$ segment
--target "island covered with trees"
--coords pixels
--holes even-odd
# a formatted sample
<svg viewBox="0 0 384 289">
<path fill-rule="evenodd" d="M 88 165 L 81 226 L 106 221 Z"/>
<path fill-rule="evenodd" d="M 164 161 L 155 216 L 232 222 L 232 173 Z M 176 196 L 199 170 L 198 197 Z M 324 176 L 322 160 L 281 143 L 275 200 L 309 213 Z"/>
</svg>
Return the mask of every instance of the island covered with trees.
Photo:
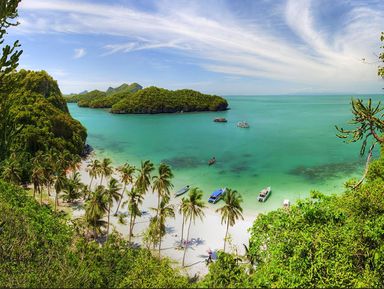
<svg viewBox="0 0 384 289">
<path fill-rule="evenodd" d="M 105 92 L 97 90 L 74 95 L 65 96 L 67 102 L 77 102 L 78 106 L 82 107 L 101 108 L 110 108 L 110 112 L 120 114 L 124 113 L 141 114 L 173 113 L 180 112 L 215 111 L 222 111 L 227 109 L 228 105 L 227 101 L 223 98 L 219 96 L 204 94 L 194 90 L 186 89 L 178 90 L 174 91 L 152 86 L 144 89 L 138 83 L 124 84 L 116 88 L 110 88 Z"/>
</svg>

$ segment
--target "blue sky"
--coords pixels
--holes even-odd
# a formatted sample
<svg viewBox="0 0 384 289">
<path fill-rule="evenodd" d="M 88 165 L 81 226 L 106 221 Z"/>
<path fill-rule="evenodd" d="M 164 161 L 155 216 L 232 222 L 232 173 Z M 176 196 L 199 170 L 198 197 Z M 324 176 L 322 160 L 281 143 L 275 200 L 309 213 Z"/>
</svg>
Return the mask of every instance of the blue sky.
<svg viewBox="0 0 384 289">
<path fill-rule="evenodd" d="M 138 82 L 144 86 L 154 85 L 170 89 L 191 88 L 204 92 L 225 95 L 240 94 L 345 93 L 381 93 L 384 81 L 377 77 L 377 55 L 380 51 L 379 33 L 384 30 L 384 1 L 336 0 L 195 0 L 152 0 L 23 0 L 19 9 L 19 26 L 9 30 L 8 41 L 20 39 L 24 53 L 19 67 L 37 70 L 46 70 L 56 79 L 64 93 L 77 92 L 87 89 L 104 89 L 124 83 Z"/>
</svg>

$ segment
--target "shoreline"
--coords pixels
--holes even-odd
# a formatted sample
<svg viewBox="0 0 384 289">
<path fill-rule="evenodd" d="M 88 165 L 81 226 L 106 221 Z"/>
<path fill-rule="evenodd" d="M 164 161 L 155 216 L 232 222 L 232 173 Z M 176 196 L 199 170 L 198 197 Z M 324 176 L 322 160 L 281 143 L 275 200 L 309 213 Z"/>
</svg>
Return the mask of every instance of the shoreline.
<svg viewBox="0 0 384 289">
<path fill-rule="evenodd" d="M 220 214 L 215 212 L 215 208 L 211 207 L 209 203 L 205 200 L 207 206 L 204 210 L 205 215 L 202 220 L 198 219 L 191 225 L 189 238 L 190 244 L 187 250 L 185 268 L 181 268 L 181 261 L 183 257 L 183 250 L 179 249 L 182 223 L 182 217 L 178 212 L 178 204 L 181 200 L 181 197 L 175 198 L 172 191 L 170 202 L 174 207 L 175 215 L 175 219 L 169 218 L 166 223 L 166 234 L 162 240 L 161 256 L 169 257 L 181 271 L 192 277 L 197 274 L 201 277 L 208 273 L 208 268 L 205 262 L 209 250 L 216 252 L 223 249 L 224 240 L 226 225 L 221 223 L 221 218 Z M 230 237 L 227 243 L 227 252 L 235 253 L 241 255 L 245 253 L 243 244 L 248 245 L 249 235 L 248 230 L 252 225 L 258 214 L 252 214 L 248 210 L 243 212 L 244 220 L 238 220 L 234 226 L 229 228 L 228 234 Z M 145 247 L 142 241 L 142 235 L 149 223 L 150 217 L 154 215 L 151 208 L 156 207 L 157 201 L 157 195 L 150 189 L 145 195 L 141 210 L 144 214 L 137 218 L 132 239 L 133 242 L 140 244 L 140 246 Z M 86 170 L 88 163 L 97 156 L 93 151 L 86 159 L 82 160 L 79 172 L 81 176 L 81 181 L 85 184 L 89 184 L 90 178 Z M 118 216 L 111 215 L 111 225 L 117 232 L 121 233 L 125 239 L 128 235 L 128 224 L 123 225 L 118 222 Z M 74 208 L 72 212 L 72 219 L 80 217 L 85 213 L 84 209 Z M 127 213 L 127 208 L 120 207 L 119 213 Z M 111 212 L 115 212 L 118 203 L 114 202 Z M 100 179 L 94 179 L 93 185 L 99 184 Z M 112 176 L 118 179 L 118 175 L 114 172 Z M 127 199 L 124 194 L 122 203 Z M 102 185 L 106 185 L 106 180 L 104 180 Z M 184 236 L 186 233 L 186 227 L 185 225 Z M 127 186 L 126 191 L 131 187 Z M 212 257 L 215 258 L 215 252 Z"/>
</svg>

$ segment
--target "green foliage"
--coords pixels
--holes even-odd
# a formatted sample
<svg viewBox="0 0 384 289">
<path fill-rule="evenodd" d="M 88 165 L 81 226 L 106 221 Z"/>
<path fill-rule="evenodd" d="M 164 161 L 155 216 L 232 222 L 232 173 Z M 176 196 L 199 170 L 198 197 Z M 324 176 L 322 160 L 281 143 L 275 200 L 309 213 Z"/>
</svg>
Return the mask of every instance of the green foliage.
<svg viewBox="0 0 384 289">
<path fill-rule="evenodd" d="M 383 79 L 384 77 L 384 66 L 380 65 L 378 69 L 378 75 L 382 77 Z M 384 63 L 384 52 L 381 52 L 379 55 L 379 61 L 382 63 Z M 381 35 L 380 39 L 384 44 L 384 32 L 382 32 Z M 384 51 L 384 45 L 379 48 L 382 48 Z"/>
<path fill-rule="evenodd" d="M 31 159 L 38 151 L 47 152 L 51 150 L 63 152 L 67 151 L 73 154 L 79 154 L 82 152 L 87 134 L 85 128 L 77 121 L 72 118 L 69 113 L 67 107 L 56 82 L 45 71 L 37 72 L 22 70 L 18 72 L 6 75 L 4 79 L 7 83 L 10 90 L 9 94 L 4 95 L 3 101 L 7 103 L 9 108 L 6 117 L 0 119 L 1 125 L 5 129 L 1 131 L 0 142 L 0 161 L 6 159 L 13 151 L 19 158 L 19 162 L 23 164 L 23 179 L 28 179 L 30 172 L 28 168 Z M 10 84 L 18 84 L 14 87 Z"/>
<path fill-rule="evenodd" d="M 208 111 L 218 111 L 227 109 L 228 104 L 227 104 L 226 100 L 218 96 L 214 96 L 203 94 L 199 92 L 187 89 L 172 91 L 152 86 L 139 91 L 128 96 L 112 106 L 111 112 L 116 113 L 172 113 L 177 112 Z"/>
<path fill-rule="evenodd" d="M 201 283 L 200 281 L 199 287 L 214 288 L 241 288 L 248 287 L 247 284 L 248 277 L 245 270 L 245 267 L 240 265 L 239 264 L 240 259 L 230 254 L 219 251 L 217 260 L 209 265 L 209 273 L 205 277 Z"/>
<path fill-rule="evenodd" d="M 102 246 L 94 241 L 88 242 L 84 239 L 75 235 L 74 230 L 66 224 L 66 220 L 52 212 L 51 208 L 38 205 L 35 200 L 29 197 L 20 189 L 0 181 L 0 244 L 0 287 L 11 287 L 68 288 L 102 288 L 125 287 L 139 288 L 158 287 L 189 287 L 188 279 L 182 276 L 176 271 L 172 269 L 168 260 L 159 260 L 153 257 L 148 250 L 131 248 L 128 242 L 124 241 L 117 234 L 112 234 L 106 243 Z"/>
<path fill-rule="evenodd" d="M 111 108 L 113 104 L 118 102 L 129 95 L 143 88 L 137 83 L 133 83 L 129 85 L 127 84 L 123 84 L 116 88 L 110 88 L 105 92 L 100 91 L 96 90 L 89 92 L 81 94 L 66 96 L 65 98 L 67 102 L 77 102 L 80 107 L 103 108 Z"/>
</svg>

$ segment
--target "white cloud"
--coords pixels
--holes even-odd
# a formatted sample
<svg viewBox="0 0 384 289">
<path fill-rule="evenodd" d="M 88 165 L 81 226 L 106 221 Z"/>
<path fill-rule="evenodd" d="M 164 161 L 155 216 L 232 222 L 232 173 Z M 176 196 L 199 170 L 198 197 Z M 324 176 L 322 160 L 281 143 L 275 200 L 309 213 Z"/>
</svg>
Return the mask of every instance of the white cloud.
<svg viewBox="0 0 384 289">
<path fill-rule="evenodd" d="M 87 54 L 86 49 L 82 48 L 76 48 L 78 49 L 74 49 L 74 58 L 77 59 L 81 58 L 85 56 Z"/>
<path fill-rule="evenodd" d="M 156 13 L 143 12 L 126 7 L 67 0 L 35 0 L 22 2 L 21 9 L 34 12 L 32 16 L 25 16 L 19 28 L 22 33 L 67 33 L 113 35 L 127 40 L 116 43 L 104 43 L 105 54 L 118 53 L 126 53 L 139 50 L 166 48 L 200 59 L 200 65 L 208 70 L 230 75 L 273 79 L 307 84 L 312 87 L 347 87 L 351 83 L 364 82 L 372 84 L 378 82 L 376 76 L 376 66 L 364 65 L 360 60 L 368 57 L 378 50 L 379 45 L 378 38 L 384 24 L 384 10 L 374 10 L 366 6 L 351 6 L 343 25 L 330 32 L 318 26 L 311 0 L 287 0 L 280 16 L 287 30 L 296 35 L 298 40 L 293 40 L 271 25 L 268 29 L 255 21 L 250 25 L 233 15 L 224 7 L 213 9 L 208 19 L 195 3 L 193 8 L 173 5 L 170 1 L 161 1 L 162 8 Z M 75 58 L 83 57 L 86 53 L 84 48 L 75 49 Z M 45 12 L 56 17 L 45 17 Z"/>
</svg>

